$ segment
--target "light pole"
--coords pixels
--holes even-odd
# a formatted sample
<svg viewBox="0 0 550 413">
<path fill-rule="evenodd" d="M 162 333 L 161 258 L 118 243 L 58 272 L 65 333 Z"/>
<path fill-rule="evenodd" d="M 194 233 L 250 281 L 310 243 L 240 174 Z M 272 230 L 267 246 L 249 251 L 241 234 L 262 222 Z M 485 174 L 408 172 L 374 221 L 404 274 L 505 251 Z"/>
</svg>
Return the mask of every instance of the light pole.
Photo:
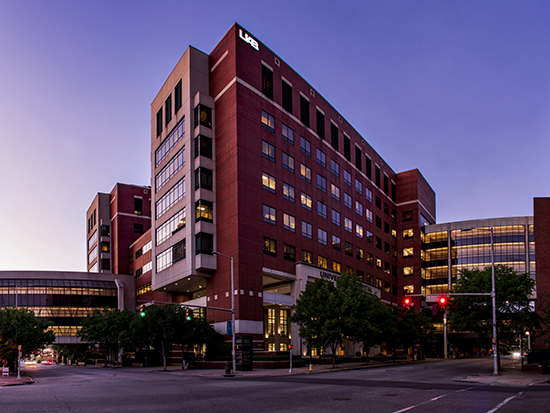
<svg viewBox="0 0 550 413">
<path fill-rule="evenodd" d="M 234 286 L 234 267 L 233 265 L 234 261 L 233 257 L 228 256 L 218 252 L 214 250 L 213 254 L 227 258 L 231 260 L 231 303 L 232 325 L 232 366 L 233 374 L 237 373 L 236 372 L 236 360 L 235 345 L 236 347 L 235 338 L 235 309 Z"/>
<path fill-rule="evenodd" d="M 494 368 L 493 375 L 498 375 L 498 371 L 497 352 L 498 351 L 496 315 L 496 300 L 495 277 L 494 252 L 493 233 L 493 226 L 490 229 L 491 255 L 491 266 L 492 288 L 491 294 L 492 300 L 492 306 L 493 328 L 493 366 Z"/>
</svg>

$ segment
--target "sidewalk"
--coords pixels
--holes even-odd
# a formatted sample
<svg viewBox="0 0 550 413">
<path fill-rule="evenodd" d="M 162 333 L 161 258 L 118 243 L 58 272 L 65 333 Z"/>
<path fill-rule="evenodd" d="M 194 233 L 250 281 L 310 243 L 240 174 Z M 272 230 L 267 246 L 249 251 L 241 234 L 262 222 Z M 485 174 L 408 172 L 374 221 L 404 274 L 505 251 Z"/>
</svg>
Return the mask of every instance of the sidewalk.
<svg viewBox="0 0 550 413">
<path fill-rule="evenodd" d="M 34 380 L 30 377 L 25 374 L 26 373 L 21 372 L 20 377 L 21 375 L 21 380 L 17 380 L 17 373 L 13 374 L 14 373 L 10 373 L 9 377 L 4 376 L 0 378 L 0 387 L 5 386 L 12 386 L 19 385 L 30 384 L 34 383 Z"/>
<path fill-rule="evenodd" d="M 453 381 L 469 383 L 477 383 L 493 385 L 504 385 L 526 387 L 534 385 L 548 385 L 550 382 L 550 376 L 546 375 L 542 375 L 537 371 L 521 371 L 521 360 L 505 359 L 501 359 L 501 364 L 502 370 L 497 376 L 493 375 L 474 375 L 456 379 Z"/>
</svg>

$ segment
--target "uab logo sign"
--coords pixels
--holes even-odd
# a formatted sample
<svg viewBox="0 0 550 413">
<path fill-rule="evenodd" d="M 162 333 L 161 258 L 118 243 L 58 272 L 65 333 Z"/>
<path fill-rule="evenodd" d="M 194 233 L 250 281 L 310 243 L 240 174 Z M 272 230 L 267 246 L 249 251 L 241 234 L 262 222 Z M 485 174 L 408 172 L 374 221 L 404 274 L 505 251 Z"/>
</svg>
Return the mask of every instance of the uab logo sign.
<svg viewBox="0 0 550 413">
<path fill-rule="evenodd" d="M 248 34 L 246 33 L 243 34 L 243 33 L 242 29 L 239 29 L 239 37 L 244 41 L 247 43 L 249 43 L 255 50 L 259 51 L 259 46 L 258 42 L 254 39 Z"/>
</svg>

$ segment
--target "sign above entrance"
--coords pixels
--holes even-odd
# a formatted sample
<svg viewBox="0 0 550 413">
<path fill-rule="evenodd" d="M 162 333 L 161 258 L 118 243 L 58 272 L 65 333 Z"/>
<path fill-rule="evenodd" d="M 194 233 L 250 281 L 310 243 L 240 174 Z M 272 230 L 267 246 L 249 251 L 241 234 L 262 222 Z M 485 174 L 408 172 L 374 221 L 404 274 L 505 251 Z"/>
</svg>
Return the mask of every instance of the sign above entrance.
<svg viewBox="0 0 550 413">
<path fill-rule="evenodd" d="M 242 40 L 251 45 L 251 47 L 258 51 L 259 51 L 259 43 L 248 34 L 246 33 L 245 32 L 243 36 L 243 32 L 242 29 L 239 29 L 239 36 Z"/>
</svg>

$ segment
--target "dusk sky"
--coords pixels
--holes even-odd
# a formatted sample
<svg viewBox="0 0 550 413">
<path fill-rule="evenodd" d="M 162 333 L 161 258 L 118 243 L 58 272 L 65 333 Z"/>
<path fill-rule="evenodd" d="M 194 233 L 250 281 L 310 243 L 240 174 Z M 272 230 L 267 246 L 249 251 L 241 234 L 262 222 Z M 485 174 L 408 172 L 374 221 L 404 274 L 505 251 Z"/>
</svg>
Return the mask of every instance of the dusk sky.
<svg viewBox="0 0 550 413">
<path fill-rule="evenodd" d="M 55 1 L 0 0 L 0 270 L 86 270 L 86 212 L 97 192 L 109 193 L 117 182 L 150 185 L 150 103 L 189 44 L 208 54 L 236 21 L 288 63 L 343 115 L 396 172 L 418 168 L 437 194 L 437 222 L 533 214 L 533 197 L 550 196 L 550 1 L 381 0 L 343 1 L 137 1 Z"/>
</svg>

